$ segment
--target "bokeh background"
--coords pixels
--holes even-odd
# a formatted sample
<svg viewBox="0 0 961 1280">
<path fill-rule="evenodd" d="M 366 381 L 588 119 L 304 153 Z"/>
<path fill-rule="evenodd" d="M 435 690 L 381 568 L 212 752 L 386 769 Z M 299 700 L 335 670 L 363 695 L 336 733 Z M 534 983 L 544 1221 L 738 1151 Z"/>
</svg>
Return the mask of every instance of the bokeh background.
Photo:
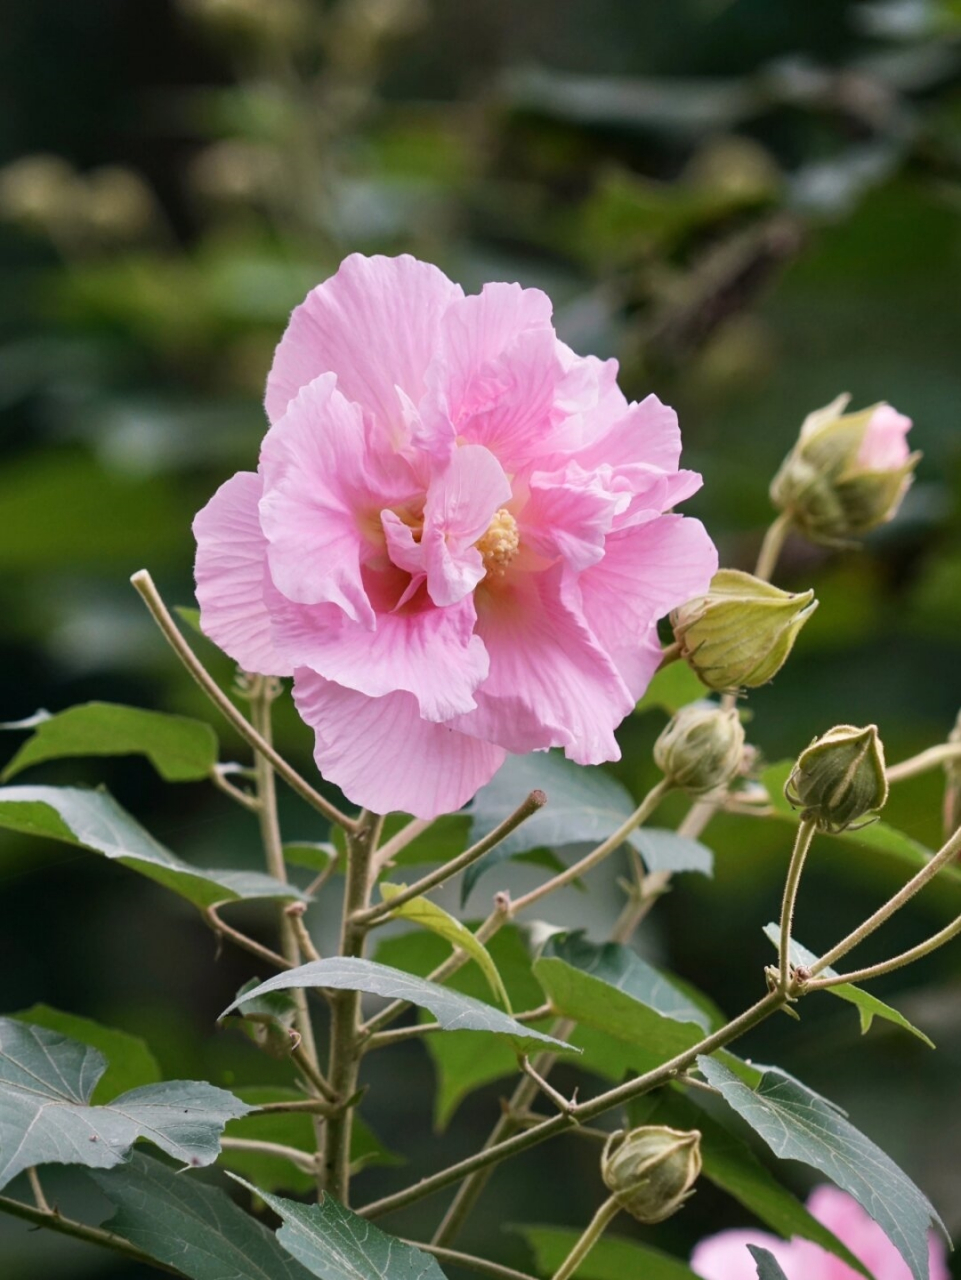
<svg viewBox="0 0 961 1280">
<path fill-rule="evenodd" d="M 885 398 L 912 417 L 924 460 L 899 517 L 858 552 L 828 552 L 791 541 L 778 574 L 782 586 L 816 587 L 822 603 L 785 672 L 751 699 L 751 737 L 771 761 L 794 753 L 833 722 L 878 722 L 892 760 L 946 738 L 961 702 L 961 6 L 954 0 L 78 0 L 4 0 L 0 56 L 0 715 L 5 721 L 95 698 L 204 714 L 200 699 L 154 632 L 127 578 L 147 565 L 172 603 L 192 602 L 190 520 L 219 482 L 254 460 L 264 425 L 260 399 L 272 352 L 291 307 L 349 251 L 413 253 L 436 262 L 470 291 L 488 279 L 520 280 L 552 294 L 559 332 L 576 350 L 620 358 L 624 391 L 637 398 L 653 390 L 680 411 L 687 460 L 707 481 L 689 509 L 707 522 L 727 564 L 750 568 L 770 512 L 766 486 L 805 414 L 847 389 L 858 406 Z M 213 1018 L 251 969 L 237 952 L 220 956 L 195 915 L 152 885 L 86 854 L 4 835 L 0 849 L 0 1007 L 11 1012 L 40 1000 L 144 1035 L 169 1076 L 203 1075 L 229 1086 L 281 1077 L 236 1036 L 216 1031 Z M 936 1055 L 892 1029 L 859 1036 L 856 1018 L 836 1001 L 805 1002 L 802 1022 L 766 1025 L 748 1046 L 829 1094 L 914 1176 L 961 1233 L 961 949 L 956 947 L 876 986 L 939 1043 Z M 722 819 L 710 831 L 719 862 L 713 882 L 686 877 L 646 923 L 642 945 L 734 1012 L 754 993 L 768 952 L 759 927 L 774 915 L 788 850 L 784 828 Z M 138 760 L 48 766 L 43 781 L 107 782 L 121 801 L 182 857 L 256 865 L 256 837 L 245 816 L 205 785 L 164 788 Z M 500 1171 L 462 1241 L 521 1266 L 531 1264 L 510 1222 L 585 1222 L 598 1198 L 595 1152 L 573 1138 Z M 430 1122 L 431 1062 L 412 1045 L 377 1066 L 366 1118 L 411 1165 L 364 1172 L 358 1189 L 366 1199 L 433 1165 L 439 1147 Z M 848 847 L 821 842 L 802 893 L 800 934 L 810 948 L 829 943 L 880 899 L 896 873 Z M 91 1249 L 0 1219 L 0 1274 L 7 1280 L 147 1275 Z M 706 1232 L 751 1221 L 736 1204 L 707 1187 L 652 1239 L 681 1256 Z M 937 773 L 898 788 L 887 817 L 929 845 L 940 839 L 942 778 Z M 951 886 L 925 896 L 864 962 L 917 940 L 961 911 L 961 895 Z M 505 1088 L 492 1086 L 461 1107 L 447 1134 L 449 1156 L 468 1153 L 487 1133 Z M 648 748 L 662 721 L 655 715 L 625 725 L 618 775 L 638 794 L 652 779 Z M 384 1225 L 429 1232 L 443 1205 L 433 1199 Z M 308 769 L 307 734 L 281 710 L 281 743 Z M 284 810 L 291 836 L 323 838 L 316 818 L 292 803 Z M 226 683 L 231 668 L 206 644 L 203 655 Z M 223 731 L 227 759 L 242 748 Z"/>
</svg>

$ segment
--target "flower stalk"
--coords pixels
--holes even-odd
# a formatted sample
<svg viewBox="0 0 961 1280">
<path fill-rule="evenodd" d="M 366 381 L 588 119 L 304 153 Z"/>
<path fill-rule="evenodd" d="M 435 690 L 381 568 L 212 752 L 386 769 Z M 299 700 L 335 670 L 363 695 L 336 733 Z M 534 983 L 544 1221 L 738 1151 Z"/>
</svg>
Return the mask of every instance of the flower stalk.
<svg viewBox="0 0 961 1280">
<path fill-rule="evenodd" d="M 602 1236 L 608 1226 L 622 1209 L 615 1197 L 611 1196 L 599 1207 L 594 1216 L 562 1264 L 554 1274 L 553 1280 L 566 1280 L 575 1273 L 581 1262 L 585 1259 Z"/>
</svg>

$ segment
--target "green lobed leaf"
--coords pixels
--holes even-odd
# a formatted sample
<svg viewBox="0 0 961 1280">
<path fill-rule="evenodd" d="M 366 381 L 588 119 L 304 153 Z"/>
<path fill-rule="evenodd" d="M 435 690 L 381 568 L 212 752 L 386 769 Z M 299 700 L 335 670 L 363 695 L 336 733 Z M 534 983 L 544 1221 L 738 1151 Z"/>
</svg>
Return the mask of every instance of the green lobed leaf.
<svg viewBox="0 0 961 1280">
<path fill-rule="evenodd" d="M 480 968 L 494 996 L 507 1012 L 511 1012 L 510 1000 L 498 970 L 484 944 L 463 924 L 438 905 L 425 897 L 420 896 L 392 909 L 392 917 L 406 919 L 442 937 L 455 948 L 465 951 Z M 407 889 L 407 885 L 382 883 L 380 887 L 383 899 L 388 902 Z"/>
<path fill-rule="evenodd" d="M 676 1088 L 658 1089 L 628 1104 L 628 1114 L 631 1125 L 654 1124 L 685 1130 L 697 1129 L 702 1133 L 701 1148 L 704 1177 L 729 1194 L 770 1228 L 786 1239 L 797 1236 L 813 1241 L 864 1275 L 868 1274 L 843 1243 L 811 1214 L 807 1209 L 757 1158 L 747 1143 L 701 1106 L 697 1097 L 680 1093 Z"/>
<path fill-rule="evenodd" d="M 928 1230 L 933 1225 L 948 1238 L 944 1224 L 926 1197 L 882 1150 L 857 1130 L 836 1108 L 795 1080 L 775 1070 L 766 1070 L 755 1090 L 747 1086 L 723 1064 L 712 1058 L 700 1057 L 697 1063 L 707 1082 L 720 1092 L 726 1101 L 754 1129 L 780 1159 L 797 1159 L 820 1171 L 855 1198 L 884 1231 L 905 1260 L 915 1280 L 928 1280 Z"/>
<path fill-rule="evenodd" d="M 697 1280 L 696 1276 L 685 1263 L 667 1254 L 630 1239 L 607 1234 L 598 1241 L 573 1274 L 579 1280 Z M 548 1277 L 555 1273 L 580 1237 L 578 1230 L 549 1226 L 525 1226 L 511 1227 L 525 1239 L 535 1255 L 535 1268 L 540 1275 Z"/>
<path fill-rule="evenodd" d="M 611 943 L 599 948 L 575 935 L 553 936 L 533 966 L 533 971 L 557 1013 L 635 1046 L 638 1056 L 630 1055 L 637 1071 L 647 1070 L 696 1045 L 705 1036 L 706 1015 L 692 1001 L 628 949 Z"/>
<path fill-rule="evenodd" d="M 590 942 L 583 930 L 551 934 L 541 952 L 541 960 L 556 959 L 625 994 L 665 1016 L 679 1022 L 694 1022 L 704 1032 L 711 1030 L 711 1019 L 700 1005 L 662 973 L 645 961 L 628 946 L 612 942 L 597 944 Z"/>
<path fill-rule="evenodd" d="M 57 840 L 104 854 L 174 891 L 201 908 L 217 902 L 262 898 L 303 898 L 297 889 L 261 873 L 196 868 L 178 858 L 152 837 L 105 791 L 66 787 L 36 786 L 0 787 L 0 827 Z"/>
<path fill-rule="evenodd" d="M 305 1205 L 266 1193 L 234 1177 L 263 1200 L 283 1221 L 276 1238 L 283 1247 L 313 1275 L 323 1280 L 444 1280 L 444 1275 L 434 1258 L 390 1235 L 340 1204 L 331 1195 L 325 1195 L 320 1204 Z"/>
<path fill-rule="evenodd" d="M 610 837 L 638 807 L 626 788 L 600 768 L 574 765 L 557 752 L 537 752 L 524 756 L 510 756 L 488 784 L 477 793 L 469 811 L 472 822 L 470 838 L 474 843 L 485 836 L 517 808 L 532 790 L 539 789 L 547 794 L 547 803 L 465 873 L 462 897 L 466 898 L 481 875 L 503 861 L 539 848 L 553 849 L 588 843 L 596 844 Z M 649 870 L 694 871 L 710 873 L 713 857 L 705 845 L 672 832 L 647 829 L 633 831 L 626 840 L 642 855 Z"/>
<path fill-rule="evenodd" d="M 158 1082 L 161 1078 L 160 1068 L 149 1048 L 141 1038 L 113 1028 L 106 1027 L 90 1019 L 58 1010 L 41 1003 L 9 1016 L 20 1022 L 54 1031 L 100 1051 L 106 1060 L 107 1066 L 91 1095 L 90 1102 L 95 1105 L 110 1101 L 118 1095 L 139 1086 Z"/>
<path fill-rule="evenodd" d="M 288 1255 L 271 1231 L 234 1203 L 224 1191 L 168 1168 L 159 1161 L 136 1152 L 125 1166 L 89 1175 L 117 1211 L 106 1226 L 158 1262 L 170 1266 L 193 1280 L 307 1280 L 309 1273 Z"/>
<path fill-rule="evenodd" d="M 305 1112 L 258 1112 L 255 1108 L 274 1102 L 303 1100 L 305 1094 L 294 1089 L 274 1086 L 255 1086 L 237 1089 L 237 1095 L 254 1109 L 249 1114 L 229 1122 L 224 1136 L 282 1144 L 310 1154 L 315 1153 L 317 1142 L 313 1116 Z M 305 1194 L 315 1189 L 316 1179 L 280 1156 L 258 1151 L 238 1150 L 227 1146 L 222 1152 L 218 1163 L 223 1167 L 245 1176 L 267 1190 Z M 351 1134 L 351 1172 L 356 1173 L 369 1166 L 397 1166 L 405 1163 L 405 1159 L 385 1146 L 355 1108 Z"/>
<path fill-rule="evenodd" d="M 783 1270 L 772 1254 L 765 1248 L 755 1245 L 746 1245 L 756 1264 L 758 1280 L 788 1280 Z"/>
<path fill-rule="evenodd" d="M 430 1010 L 445 1030 L 481 1031 L 506 1037 L 520 1050 L 539 1049 L 545 1045 L 567 1052 L 576 1052 L 569 1045 L 516 1022 L 506 1014 L 487 1004 L 416 976 L 372 961 L 349 957 L 332 957 L 309 963 L 281 973 L 261 984 L 249 995 L 259 996 L 267 992 L 299 987 L 355 990 L 409 1002 Z M 240 1003 L 235 1000 L 220 1016 L 230 1013 Z"/>
<path fill-rule="evenodd" d="M 916 1027 L 898 1011 L 870 993 L 850 982 L 823 989 L 828 993 L 855 1006 L 859 1015 L 862 1034 L 866 1034 L 876 1017 L 891 1022 L 912 1034 L 932 1049 L 936 1047 L 933 1041 L 923 1032 Z M 792 965 L 813 965 L 818 957 L 792 937 L 790 948 L 790 957 Z M 780 951 L 780 930 L 778 925 L 771 923 L 764 928 L 765 935 Z M 831 977 L 836 976 L 836 971 L 827 967 L 820 976 Z"/>
<path fill-rule="evenodd" d="M 209 775 L 217 760 L 218 744 L 214 731 L 209 724 L 195 719 L 109 703 L 92 702 L 75 706 L 53 715 L 41 711 L 28 720 L 0 726 L 7 729 L 33 729 L 34 733 L 19 749 L 0 776 L 5 781 L 26 768 L 53 759 L 88 756 L 146 755 L 161 777 L 170 782 L 200 780 Z"/>
<path fill-rule="evenodd" d="M 145 1137 L 182 1164 L 198 1166 L 212 1163 L 220 1152 L 219 1136 L 227 1120 L 244 1114 L 250 1109 L 233 1094 L 204 1082 L 178 1081 L 146 1085 L 123 1093 L 108 1105 L 92 1106 L 89 1100 L 106 1067 L 104 1056 L 92 1047 L 41 1027 L 29 1026 L 12 1019 L 0 1018 L 0 1189 L 28 1166 L 52 1163 L 81 1164 L 97 1168 L 110 1168 L 122 1162 L 135 1141 Z"/>
<path fill-rule="evenodd" d="M 660 709 L 672 716 L 684 706 L 706 696 L 709 692 L 691 668 L 682 660 L 675 660 L 656 673 L 635 709 L 635 714 L 642 714 L 652 709 Z"/>
</svg>

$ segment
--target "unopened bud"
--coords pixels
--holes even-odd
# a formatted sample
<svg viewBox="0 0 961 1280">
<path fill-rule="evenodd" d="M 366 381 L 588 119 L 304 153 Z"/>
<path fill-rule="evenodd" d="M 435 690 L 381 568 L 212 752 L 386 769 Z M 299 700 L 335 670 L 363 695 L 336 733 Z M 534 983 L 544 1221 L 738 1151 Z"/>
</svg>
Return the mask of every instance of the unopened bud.
<svg viewBox="0 0 961 1280">
<path fill-rule="evenodd" d="M 668 782 L 696 797 L 726 787 L 740 771 L 745 749 L 744 731 L 735 709 L 722 709 L 709 702 L 689 704 L 676 713 L 655 742 L 653 758 Z"/>
<path fill-rule="evenodd" d="M 713 577 L 707 593 L 687 602 L 671 614 L 671 622 L 684 659 L 707 687 L 717 691 L 731 691 L 744 687 L 753 688 L 768 682 L 785 664 L 799 631 L 817 606 L 813 590 L 793 595 L 747 573 L 724 568 Z"/>
<path fill-rule="evenodd" d="M 815 740 L 800 756 L 785 786 L 785 795 L 791 804 L 802 808 L 802 819 L 816 823 L 819 829 L 837 833 L 864 819 L 869 823 L 887 801 L 888 787 L 883 748 L 876 726 L 870 725 L 863 728 L 841 724 Z"/>
<path fill-rule="evenodd" d="M 856 413 L 843 413 L 851 397 L 842 395 L 829 405 L 807 416 L 798 440 L 772 482 L 770 494 L 775 505 L 790 516 L 795 526 L 812 541 L 827 544 L 844 544 L 895 517 L 921 454 L 910 452 L 905 438 L 912 421 L 884 403 Z"/>
<path fill-rule="evenodd" d="M 618 1130 L 609 1137 L 602 1154 L 601 1167 L 603 1182 L 621 1207 L 643 1224 L 657 1224 L 675 1213 L 693 1193 L 692 1188 L 701 1171 L 700 1132 L 676 1130 L 665 1126 L 644 1126 L 628 1132 Z"/>
</svg>

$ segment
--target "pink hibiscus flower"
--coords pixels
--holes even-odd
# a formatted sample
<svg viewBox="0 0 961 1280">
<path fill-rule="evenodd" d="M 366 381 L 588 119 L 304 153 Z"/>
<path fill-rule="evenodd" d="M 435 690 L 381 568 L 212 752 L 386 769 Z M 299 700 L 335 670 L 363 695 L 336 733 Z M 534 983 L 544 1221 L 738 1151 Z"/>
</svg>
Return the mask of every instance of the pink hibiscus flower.
<svg viewBox="0 0 961 1280">
<path fill-rule="evenodd" d="M 691 1269 L 704 1280 L 757 1280 L 757 1268 L 747 1248 L 748 1244 L 764 1247 L 774 1256 L 788 1280 L 863 1280 L 859 1273 L 844 1262 L 812 1242 L 796 1237 L 787 1242 L 761 1231 L 733 1230 L 719 1233 L 700 1242 L 691 1256 Z M 911 1270 L 883 1231 L 851 1196 L 830 1185 L 817 1187 L 808 1199 L 807 1206 L 812 1215 L 832 1232 L 864 1265 L 874 1280 L 911 1280 Z M 944 1243 L 932 1233 L 929 1246 L 929 1280 L 949 1280 Z"/>
<path fill-rule="evenodd" d="M 644 690 L 659 661 L 656 620 L 707 586 L 718 564 L 715 550 L 700 522 L 665 512 L 698 489 L 701 477 L 678 469 L 680 439 L 675 414 L 654 397 L 630 405 L 616 386 L 616 362 L 577 357 L 553 332 L 549 298 L 514 284 L 492 284 L 470 297 L 436 268 L 406 256 L 393 259 L 353 255 L 294 312 L 269 374 L 265 405 L 270 421 L 257 472 L 240 472 L 224 484 L 195 519 L 197 592 L 204 631 L 245 669 L 293 678 L 297 709 L 316 734 L 316 765 L 353 801 L 379 812 L 400 808 L 424 818 L 459 808 L 492 776 L 507 754 L 559 747 L 583 765 L 619 758 L 614 731 Z"/>
</svg>

